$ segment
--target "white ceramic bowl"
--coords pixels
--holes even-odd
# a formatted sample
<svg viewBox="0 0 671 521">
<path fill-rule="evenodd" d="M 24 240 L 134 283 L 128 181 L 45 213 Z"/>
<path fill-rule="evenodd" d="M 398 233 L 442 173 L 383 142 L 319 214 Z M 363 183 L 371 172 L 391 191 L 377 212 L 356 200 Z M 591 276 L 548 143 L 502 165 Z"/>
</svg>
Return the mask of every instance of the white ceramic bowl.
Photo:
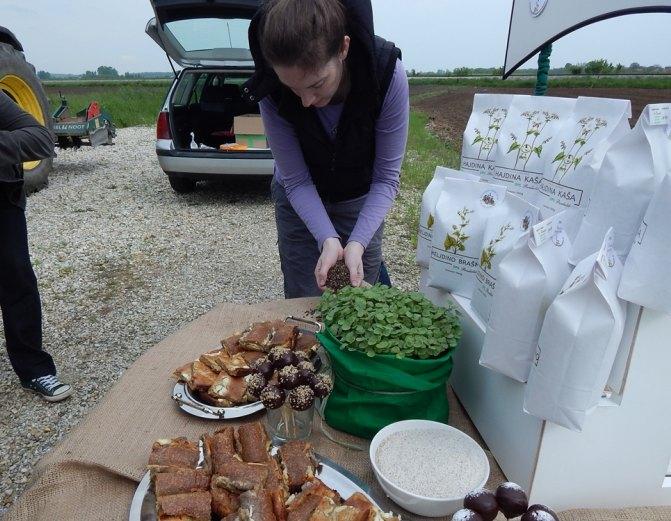
<svg viewBox="0 0 671 521">
<path fill-rule="evenodd" d="M 474 440 L 462 432 L 452 427 L 442 423 L 424 420 L 407 420 L 391 424 L 380 430 L 375 436 L 371 442 L 369 453 L 371 464 L 377 479 L 385 493 L 400 506 L 413 513 L 424 516 L 433 517 L 441 517 L 450 515 L 463 507 L 463 501 L 466 490 L 463 496 L 450 498 L 434 498 L 417 495 L 399 487 L 382 474 L 376 462 L 376 454 L 379 446 L 387 437 L 394 433 L 404 431 L 431 430 L 446 432 L 456 437 L 461 437 L 473 446 L 474 459 L 480 457 L 485 469 L 484 474 L 475 489 L 484 487 L 489 477 L 490 468 L 486 454 Z"/>
</svg>

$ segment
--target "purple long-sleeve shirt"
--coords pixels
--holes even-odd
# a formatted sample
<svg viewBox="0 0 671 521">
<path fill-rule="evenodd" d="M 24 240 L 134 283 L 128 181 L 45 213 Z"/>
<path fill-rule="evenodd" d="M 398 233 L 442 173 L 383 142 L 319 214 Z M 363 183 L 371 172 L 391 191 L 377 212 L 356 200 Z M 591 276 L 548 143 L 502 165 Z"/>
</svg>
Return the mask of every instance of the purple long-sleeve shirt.
<svg viewBox="0 0 671 521">
<path fill-rule="evenodd" d="M 398 192 L 400 171 L 406 147 L 409 118 L 409 91 L 407 77 L 402 64 L 398 59 L 391 82 L 375 127 L 375 140 L 376 154 L 373 167 L 371 187 L 349 240 L 358 242 L 366 247 L 389 211 Z M 278 114 L 277 105 L 269 96 L 260 102 L 260 110 L 264 123 L 266 135 L 275 160 L 275 177 L 285 189 L 290 203 L 317 241 L 320 251 L 325 240 L 331 237 L 339 237 L 328 215 L 312 180 L 293 126 Z M 335 132 L 344 104 L 340 103 L 315 109 L 328 135 L 335 140 Z"/>
</svg>

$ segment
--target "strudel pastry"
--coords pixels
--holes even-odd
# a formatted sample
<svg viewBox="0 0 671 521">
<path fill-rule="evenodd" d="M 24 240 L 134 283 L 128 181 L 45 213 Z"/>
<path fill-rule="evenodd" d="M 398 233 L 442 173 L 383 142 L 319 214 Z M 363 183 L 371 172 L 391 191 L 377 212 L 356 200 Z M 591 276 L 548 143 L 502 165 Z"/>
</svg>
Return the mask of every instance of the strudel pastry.
<svg viewBox="0 0 671 521">
<path fill-rule="evenodd" d="M 204 457 L 206 467 L 212 474 L 216 474 L 223 470 L 224 466 L 230 457 L 234 457 L 236 453 L 235 442 L 234 428 L 230 426 L 221 429 L 212 434 L 206 434 L 202 436 Z"/>
<path fill-rule="evenodd" d="M 235 493 L 239 493 L 250 490 L 259 489 L 264 486 L 269 471 L 266 465 L 254 463 L 246 463 L 241 461 L 236 457 L 229 457 L 224 461 L 219 463 L 216 469 L 216 474 L 212 476 L 212 483 Z"/>
<path fill-rule="evenodd" d="M 243 461 L 251 463 L 262 463 L 269 459 L 269 451 L 271 447 L 271 441 L 266 432 L 265 428 L 258 422 L 244 424 L 239 426 L 236 433 L 236 444 L 237 450 Z"/>
<path fill-rule="evenodd" d="M 209 474 L 203 469 L 180 469 L 174 472 L 162 472 L 155 475 L 154 482 L 155 493 L 157 497 L 175 494 L 181 494 L 199 491 L 205 491 L 209 489 L 210 478 Z"/>
<path fill-rule="evenodd" d="M 169 495 L 157 498 L 157 509 L 159 521 L 211 521 L 211 497 L 209 492 L 203 491 L 190 493 Z"/>
<path fill-rule="evenodd" d="M 233 493 L 226 489 L 211 483 L 210 488 L 210 492 L 212 500 L 212 511 L 218 519 L 223 518 L 232 514 L 237 515 L 240 504 L 238 494 Z"/>
<path fill-rule="evenodd" d="M 198 447 L 195 443 L 191 442 L 185 438 L 181 437 L 170 440 L 157 440 L 153 445 L 148 464 L 148 468 L 153 474 L 161 472 L 173 472 L 182 469 L 196 469 L 200 455 Z"/>
<path fill-rule="evenodd" d="M 273 509 L 272 501 L 267 491 L 263 490 L 249 490 L 240 495 L 240 505 L 239 514 L 241 521 L 277 521 Z"/>
<path fill-rule="evenodd" d="M 290 441 L 279 448 L 279 452 L 283 469 L 287 477 L 288 488 L 290 492 L 294 492 L 299 491 L 303 484 L 314 477 L 317 464 L 310 444 L 302 441 Z"/>
</svg>

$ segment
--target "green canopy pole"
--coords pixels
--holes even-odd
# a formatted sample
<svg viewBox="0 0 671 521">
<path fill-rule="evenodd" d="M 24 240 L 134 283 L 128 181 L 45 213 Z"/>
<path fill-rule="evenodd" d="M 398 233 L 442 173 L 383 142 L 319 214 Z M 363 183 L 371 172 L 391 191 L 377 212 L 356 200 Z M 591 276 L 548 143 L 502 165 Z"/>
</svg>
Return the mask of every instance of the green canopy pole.
<svg viewBox="0 0 671 521">
<path fill-rule="evenodd" d="M 541 96 L 546 94 L 548 86 L 548 81 L 550 65 L 550 57 L 552 50 L 552 44 L 549 43 L 540 49 L 538 60 L 537 80 L 535 87 L 534 95 Z"/>
</svg>

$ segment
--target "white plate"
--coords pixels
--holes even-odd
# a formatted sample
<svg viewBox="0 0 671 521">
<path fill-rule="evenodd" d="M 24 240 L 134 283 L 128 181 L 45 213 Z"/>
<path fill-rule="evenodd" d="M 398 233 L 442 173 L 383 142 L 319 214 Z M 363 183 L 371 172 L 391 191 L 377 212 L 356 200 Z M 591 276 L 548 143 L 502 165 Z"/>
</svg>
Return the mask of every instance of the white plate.
<svg viewBox="0 0 671 521">
<path fill-rule="evenodd" d="M 174 387 L 172 396 L 178 405 L 180 409 L 187 413 L 200 418 L 219 420 L 233 419 L 251 415 L 264 409 L 263 403 L 259 401 L 248 404 L 232 407 L 217 407 L 206 404 L 196 399 L 191 393 L 187 386 L 182 382 L 178 382 Z M 177 400 L 177 396 L 181 396 L 181 399 Z"/>
<path fill-rule="evenodd" d="M 379 505 L 371 496 L 368 487 L 362 483 L 353 474 L 326 458 L 316 454 L 317 459 L 320 463 L 320 467 L 317 473 L 317 477 L 329 487 L 338 492 L 342 498 L 346 499 L 356 492 L 363 493 L 375 506 Z M 156 503 L 154 494 L 150 487 L 150 475 L 148 471 L 143 477 L 136 489 L 130 508 L 129 521 L 156 521 Z"/>
</svg>

